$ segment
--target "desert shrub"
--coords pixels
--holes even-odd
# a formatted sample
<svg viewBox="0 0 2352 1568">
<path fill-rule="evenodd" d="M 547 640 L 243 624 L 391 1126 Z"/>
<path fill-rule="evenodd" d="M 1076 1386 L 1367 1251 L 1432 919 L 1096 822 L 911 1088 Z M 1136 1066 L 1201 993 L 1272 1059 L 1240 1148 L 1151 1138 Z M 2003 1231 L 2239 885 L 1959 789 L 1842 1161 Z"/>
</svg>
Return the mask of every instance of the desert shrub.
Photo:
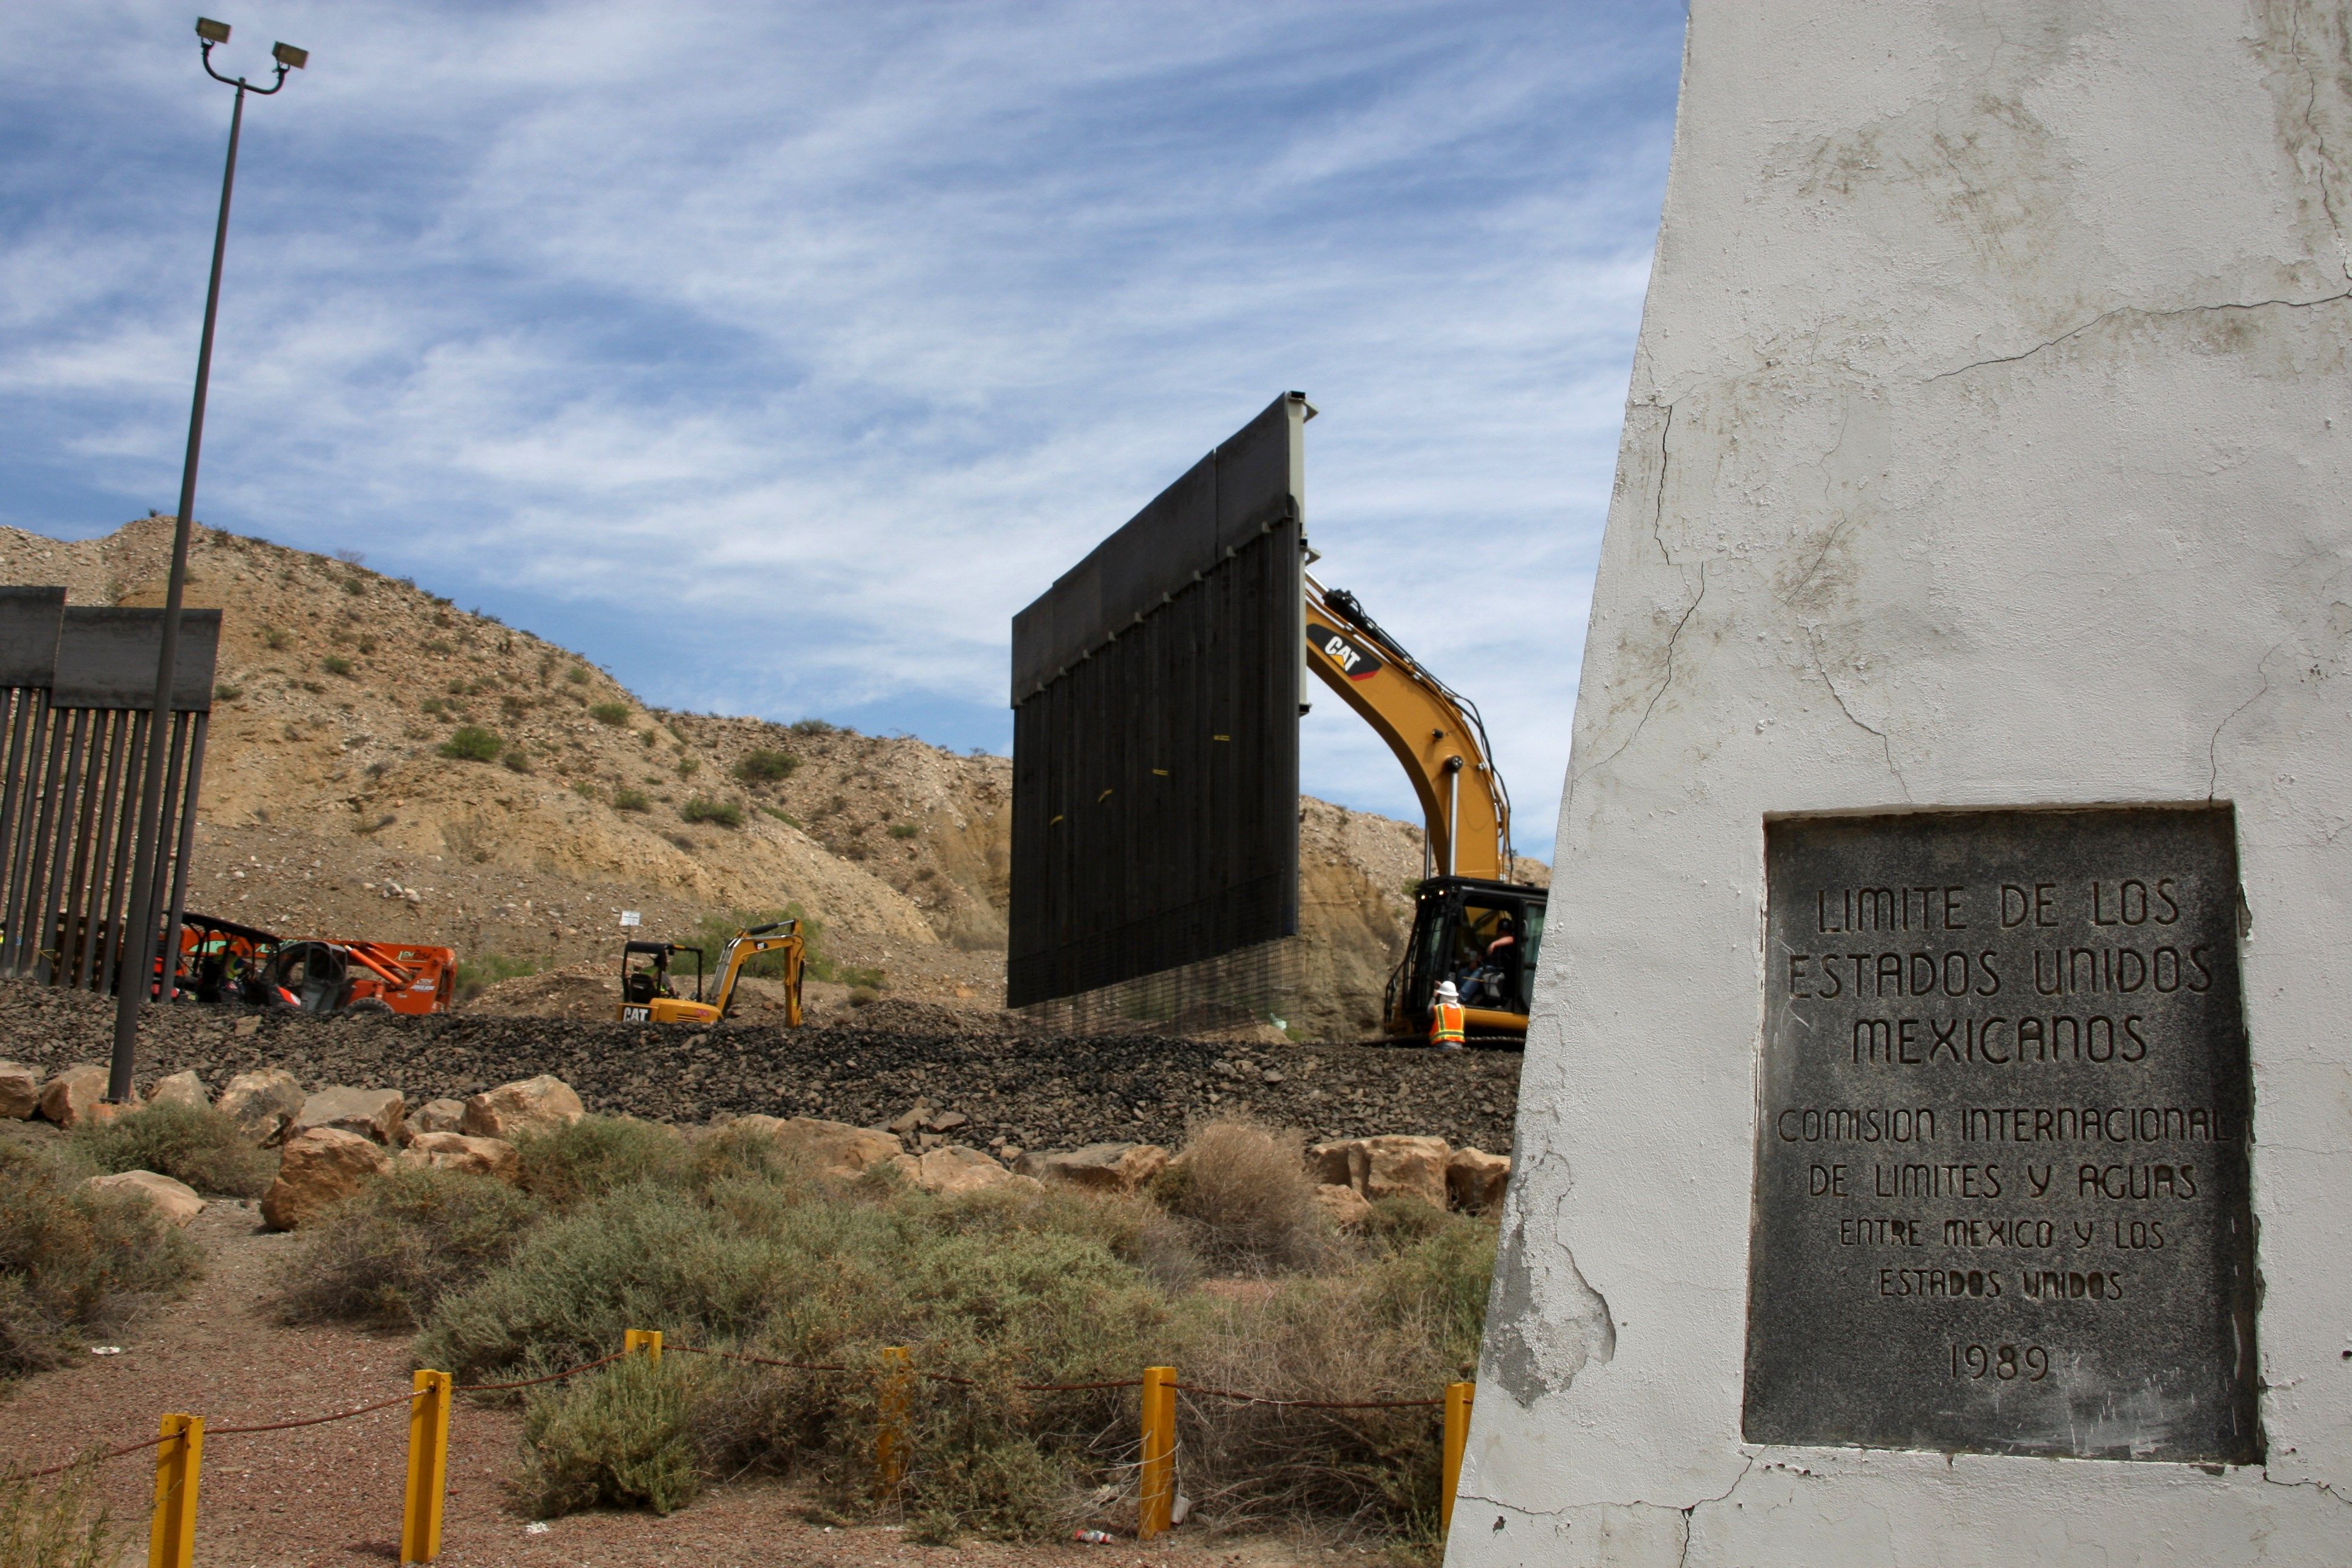
<svg viewBox="0 0 2352 1568">
<path fill-rule="evenodd" d="M 740 1347 L 782 1359 L 877 1368 L 883 1346 L 919 1345 L 921 1370 L 971 1379 L 976 1387 L 919 1382 L 911 1392 L 910 1436 L 919 1463 L 900 1500 L 909 1511 L 1006 1537 L 1047 1534 L 1065 1523 L 1059 1505 L 1088 1470 L 1087 1444 L 1133 1419 L 1118 1390 L 1023 1396 L 1013 1382 L 1093 1382 L 1129 1376 L 1170 1342 L 1173 1308 L 1159 1287 L 1118 1253 L 1081 1197 L 1055 1201 L 1008 1192 L 943 1201 L 879 1177 L 845 1191 L 792 1175 L 748 1177 L 705 1170 L 668 1187 L 646 1184 L 605 1192 L 532 1235 L 505 1266 L 437 1310 L 417 1353 L 467 1378 L 592 1359 L 632 1325 L 660 1323 L 677 1344 Z M 876 1379 L 766 1373 L 759 1393 L 722 1384 L 678 1353 L 664 1363 L 680 1404 L 661 1403 L 650 1368 L 613 1394 L 553 1397 L 534 1442 L 549 1502 L 583 1507 L 623 1470 L 673 1475 L 688 1428 L 712 1468 L 795 1454 L 838 1507 L 859 1508 L 870 1494 Z"/>
<path fill-rule="evenodd" d="M 906 840 L 914 838 L 919 832 L 919 826 L 913 824 L 893 824 L 887 830 L 888 836 L 895 840 Z"/>
<path fill-rule="evenodd" d="M 612 807 L 619 812 L 644 813 L 649 809 L 649 801 L 646 792 L 634 788 L 621 787 L 614 790 L 611 799 Z"/>
<path fill-rule="evenodd" d="M 680 805 L 678 813 L 681 819 L 689 824 L 711 823 L 729 828 L 737 828 L 741 826 L 743 815 L 741 807 L 736 803 L 693 795 Z"/>
<path fill-rule="evenodd" d="M 536 960 L 494 953 L 485 953 L 459 958 L 455 977 L 455 991 L 459 1001 L 469 1001 L 494 984 L 539 973 L 540 965 Z"/>
<path fill-rule="evenodd" d="M 462 725 L 438 749 L 441 755 L 455 759 L 479 762 L 494 761 L 502 748 L 502 742 L 495 732 L 478 726 Z"/>
<path fill-rule="evenodd" d="M 565 679 L 568 682 L 574 684 L 588 684 L 592 678 L 585 667 L 575 664 L 566 672 Z"/>
<path fill-rule="evenodd" d="M 341 656 L 331 655 L 320 659 L 320 667 L 325 673 L 347 679 L 352 675 L 354 668 L 351 660 Z"/>
<path fill-rule="evenodd" d="M 754 749 L 737 761 L 732 772 L 739 780 L 751 785 L 778 783 L 789 777 L 800 765 L 800 759 L 792 753 L 774 749 Z"/>
<path fill-rule="evenodd" d="M 276 1158 L 256 1148 L 230 1118 L 210 1108 L 163 1102 L 106 1122 L 89 1123 L 75 1130 L 70 1142 L 91 1163 L 107 1173 L 145 1169 L 181 1181 L 200 1193 L 248 1198 L 261 1195 L 275 1174 Z"/>
<path fill-rule="evenodd" d="M 912 1464 L 894 1501 L 918 1540 L 1058 1535 L 1083 1519 L 1116 1523 L 1132 1505 L 1132 1391 L 1024 1392 L 1014 1384 L 1127 1381 L 1150 1363 L 1176 1363 L 1188 1382 L 1282 1397 L 1334 1400 L 1433 1398 L 1473 1365 L 1495 1247 L 1491 1223 L 1425 1210 L 1425 1224 L 1393 1220 L 1363 1243 L 1330 1243 L 1325 1268 L 1227 1293 L 1192 1289 L 1202 1269 L 1192 1243 L 1213 1228 L 1245 1235 L 1288 1212 L 1268 1179 L 1230 1194 L 1200 1182 L 1169 1189 L 1178 1215 L 1146 1198 L 1000 1188 L 953 1200 L 916 1191 L 887 1165 L 844 1185 L 810 1175 L 759 1132 L 731 1126 L 689 1140 L 662 1130 L 595 1118 L 524 1147 L 533 1181 L 562 1184 L 561 1206 L 499 1262 L 434 1307 L 415 1354 L 467 1381 L 540 1374 L 609 1354 L 627 1327 L 660 1326 L 673 1349 L 658 1368 L 641 1357 L 526 1395 L 523 1498 L 542 1514 L 609 1503 L 671 1510 L 715 1478 L 761 1468 L 795 1473 L 829 1510 L 855 1516 L 875 1506 L 873 1447 L 886 1346 L 910 1346 L 917 1377 L 907 1389 Z M 1195 1398 L 1179 1414 L 1187 1489 L 1216 1524 L 1312 1517 L 1427 1542 L 1434 1517 L 1440 1426 L 1432 1409 L 1311 1411 Z M 1194 1159 L 1255 1167 L 1297 1151 L 1265 1129 L 1227 1123 L 1194 1135 Z M 734 1363 L 692 1352 L 725 1349 L 853 1369 L 845 1377 Z"/>
<path fill-rule="evenodd" d="M 1185 1380 L 1263 1395 L 1332 1402 L 1435 1397 L 1447 1382 L 1473 1376 L 1494 1253 L 1493 1225 L 1423 1207 L 1439 1222 L 1420 1237 L 1339 1273 L 1287 1279 L 1263 1301 L 1211 1300 L 1179 1352 Z M 1201 1506 L 1225 1523 L 1307 1514 L 1367 1523 L 1426 1544 L 1433 1534 L 1440 1458 L 1440 1425 L 1427 1408 L 1325 1412 L 1203 1399 L 1180 1407 L 1179 1441 L 1191 1461 L 1187 1473 Z"/>
<path fill-rule="evenodd" d="M 520 750 L 509 750 L 500 760 L 501 765 L 510 772 L 524 775 L 530 775 L 535 773 L 535 767 L 526 754 Z"/>
<path fill-rule="evenodd" d="M 848 1005 L 854 1008 L 868 1006 L 880 1000 L 879 992 L 871 986 L 855 985 L 850 990 L 846 998 Z"/>
<path fill-rule="evenodd" d="M 441 1298 L 470 1284 L 509 1255 L 546 1211 L 538 1200 L 486 1176 L 452 1171 L 400 1167 L 342 1203 L 302 1231 L 296 1249 L 282 1266 L 274 1303 L 278 1317 L 289 1323 L 342 1321 L 407 1329 L 419 1327 Z"/>
<path fill-rule="evenodd" d="M 680 1182 L 690 1166 L 685 1142 L 675 1131 L 658 1124 L 627 1118 L 591 1115 L 558 1131 L 523 1138 L 519 1143 L 521 1189 L 564 1211 L 600 1194 L 641 1182 Z"/>
<path fill-rule="evenodd" d="M 263 637 L 266 647 L 274 651 L 286 649 L 291 643 L 290 634 L 282 627 L 264 627 Z"/>
<path fill-rule="evenodd" d="M 630 710 L 626 704 L 616 701 L 607 701 L 593 704 L 588 710 L 590 715 L 599 722 L 614 727 L 625 725 L 627 721 Z"/>
<path fill-rule="evenodd" d="M 1296 1131 L 1274 1130 L 1252 1121 L 1237 1118 L 1211 1121 L 1191 1131 L 1182 1152 L 1161 1180 L 1163 1202 L 1195 1228 L 1195 1245 L 1203 1257 L 1223 1268 L 1255 1270 L 1316 1268 L 1331 1260 L 1332 1237 L 1304 1166 L 1303 1138 Z"/>
<path fill-rule="evenodd" d="M 801 829 L 803 826 L 798 819 L 779 809 L 765 805 L 758 807 L 761 814 L 796 829 Z"/>
<path fill-rule="evenodd" d="M 678 776 L 685 778 L 694 776 L 699 770 L 699 761 L 692 756 L 684 756 L 678 760 L 676 768 Z"/>
<path fill-rule="evenodd" d="M 42 1491 L 34 1481 L 16 1476 L 0 1477 L 0 1568 L 113 1568 L 121 1545 L 99 1483 L 99 1450 L 93 1449 Z"/>
<path fill-rule="evenodd" d="M 600 1505 L 641 1506 L 665 1515 L 691 1501 L 701 1489 L 700 1455 L 694 1436 L 687 1386 L 694 1374 L 672 1362 L 656 1367 L 648 1357 L 637 1355 L 559 1386 L 530 1401 L 524 1418 L 524 1462 L 518 1489 L 528 1511 L 541 1519 Z"/>
<path fill-rule="evenodd" d="M 215 697 L 217 701 L 235 701 L 243 696 L 243 689 L 240 686 L 230 683 L 220 683 L 215 686 Z"/>
<path fill-rule="evenodd" d="M 836 727 L 828 721 L 816 718 L 803 718 L 793 722 L 789 727 L 792 733 L 803 736 L 820 736 L 835 733 Z"/>
<path fill-rule="evenodd" d="M 200 1256 L 191 1242 L 140 1196 L 96 1192 L 81 1184 L 89 1170 L 75 1158 L 0 1142 L 0 1379 L 60 1364 L 90 1335 L 125 1321 L 151 1300 L 181 1294 L 201 1272 Z"/>
</svg>

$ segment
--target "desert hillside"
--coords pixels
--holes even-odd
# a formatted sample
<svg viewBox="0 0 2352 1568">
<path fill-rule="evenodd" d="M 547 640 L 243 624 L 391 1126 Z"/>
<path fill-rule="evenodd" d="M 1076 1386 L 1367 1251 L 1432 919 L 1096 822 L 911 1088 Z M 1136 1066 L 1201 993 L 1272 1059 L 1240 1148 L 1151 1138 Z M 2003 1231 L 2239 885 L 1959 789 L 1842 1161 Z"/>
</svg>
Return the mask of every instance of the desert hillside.
<svg viewBox="0 0 2352 1568">
<path fill-rule="evenodd" d="M 456 947 L 478 977 L 564 970 L 565 977 L 497 986 L 486 1005 L 600 1012 L 602 974 L 616 963 L 620 910 L 640 910 L 647 934 L 689 936 L 701 921 L 793 907 L 823 926 L 811 1007 L 823 1016 L 874 992 L 972 1007 L 1002 999 L 1011 764 L 1000 756 L 953 754 L 911 739 L 867 737 L 814 721 L 784 724 L 651 710 L 584 658 L 363 565 L 198 528 L 187 602 L 224 611 L 217 684 L 189 905 L 292 933 L 436 942 Z M 1310 800 L 1302 803 L 1302 942 L 1307 983 L 1291 1021 L 1309 1038 L 1367 1033 L 1409 912 L 1405 887 L 1421 870 L 1419 828 Z M 65 584 L 72 604 L 160 605 L 171 537 L 169 520 L 151 517 L 84 542 L 0 529 L 0 583 Z"/>
</svg>

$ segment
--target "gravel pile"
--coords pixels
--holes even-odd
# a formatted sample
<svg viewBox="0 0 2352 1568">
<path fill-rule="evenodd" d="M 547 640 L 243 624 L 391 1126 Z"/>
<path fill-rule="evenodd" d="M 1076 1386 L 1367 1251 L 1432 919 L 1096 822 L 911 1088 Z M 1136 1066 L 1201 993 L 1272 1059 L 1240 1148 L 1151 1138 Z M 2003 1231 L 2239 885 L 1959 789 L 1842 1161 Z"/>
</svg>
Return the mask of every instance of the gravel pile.
<svg viewBox="0 0 2352 1568">
<path fill-rule="evenodd" d="M 935 1111 L 964 1113 L 955 1142 L 1053 1149 L 1120 1138 L 1176 1144 L 1190 1120 L 1242 1111 L 1323 1138 L 1417 1132 L 1497 1152 L 1510 1150 L 1520 1056 L 1495 1050 L 1448 1054 L 1384 1047 L 1244 1045 L 1143 1035 L 1066 1039 L 903 1026 L 803 1029 L 731 1023 L 713 1030 L 462 1015 L 421 1019 L 313 1016 L 182 1005 L 151 1013 L 142 1035 L 139 1082 L 193 1067 L 215 1091 L 235 1073 L 274 1065 L 314 1089 L 331 1083 L 400 1089 L 411 1102 L 466 1095 L 543 1071 L 564 1079 L 593 1110 L 691 1124 L 725 1112 L 803 1115 L 878 1126 L 922 1101 Z M 2 987 L 12 1026 L 1 1053 L 45 1069 L 105 1060 L 110 1040 L 111 1002 L 18 984 Z"/>
</svg>

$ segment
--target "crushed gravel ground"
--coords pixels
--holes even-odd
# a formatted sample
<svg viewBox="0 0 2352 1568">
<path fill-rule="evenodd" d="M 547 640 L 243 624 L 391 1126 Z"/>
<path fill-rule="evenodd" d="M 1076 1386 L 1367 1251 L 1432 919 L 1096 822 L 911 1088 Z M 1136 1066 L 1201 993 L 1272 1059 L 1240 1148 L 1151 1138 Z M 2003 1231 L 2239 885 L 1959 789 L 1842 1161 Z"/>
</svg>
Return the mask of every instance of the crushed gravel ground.
<svg viewBox="0 0 2352 1568">
<path fill-rule="evenodd" d="M 969 1117 L 955 1142 L 1053 1149 L 1115 1139 L 1178 1143 L 1191 1121 L 1241 1111 L 1322 1138 L 1418 1132 L 1501 1153 L 1510 1149 L 1521 1056 L 1502 1050 L 1452 1053 L 1381 1046 L 1271 1046 L 1136 1035 L 1060 1039 L 997 1033 L 993 1025 L 933 1032 L 911 1015 L 901 1030 L 845 1026 L 794 1031 L 760 1023 L 731 1023 L 711 1030 L 458 1014 L 430 1018 L 319 1017 L 282 1011 L 250 1013 L 184 1004 L 153 1013 L 142 1032 L 140 1082 L 192 1067 L 216 1090 L 236 1072 L 279 1066 L 312 1089 L 332 1083 L 401 1089 L 411 1103 L 467 1094 L 542 1072 L 568 1081 L 593 1110 L 695 1124 L 721 1114 L 803 1115 L 878 1126 L 919 1102 Z M 88 994 L 0 986 L 11 1014 L 7 1053 L 46 1070 L 81 1061 L 104 1062 L 110 1037 L 111 1005 Z"/>
<path fill-rule="evenodd" d="M 277 1262 L 295 1242 L 260 1230 L 251 1207 L 218 1200 L 190 1228 L 206 1258 L 207 1276 L 192 1296 L 110 1336 L 121 1352 L 0 1387 L 0 1468 L 41 1468 L 94 1445 L 117 1446 L 152 1436 L 163 1411 L 202 1414 L 209 1429 L 324 1414 L 406 1390 L 413 1363 L 407 1338 L 338 1328 L 281 1328 L 262 1309 Z M 652 1568 L 659 1563 L 728 1568 L 785 1563 L 818 1568 L 1381 1568 L 1391 1561 L 1374 1551 L 1332 1551 L 1310 1541 L 1276 1537 L 1220 1537 L 1180 1531 L 1164 1544 L 917 1546 L 887 1526 L 827 1529 L 806 1520 L 803 1497 L 775 1482 L 722 1485 L 667 1520 L 640 1512 L 594 1511 L 555 1520 L 538 1533 L 509 1501 L 520 1426 L 516 1413 L 460 1398 L 453 1414 L 443 1552 L 444 1568 Z M 346 1421 L 265 1434 L 208 1437 L 203 1456 L 194 1560 L 201 1568 L 378 1568 L 397 1559 L 405 1458 L 405 1412 L 397 1405 Z M 105 1466 L 105 1494 L 122 1536 L 121 1564 L 143 1562 L 153 1477 L 152 1455 L 140 1452 Z"/>
</svg>

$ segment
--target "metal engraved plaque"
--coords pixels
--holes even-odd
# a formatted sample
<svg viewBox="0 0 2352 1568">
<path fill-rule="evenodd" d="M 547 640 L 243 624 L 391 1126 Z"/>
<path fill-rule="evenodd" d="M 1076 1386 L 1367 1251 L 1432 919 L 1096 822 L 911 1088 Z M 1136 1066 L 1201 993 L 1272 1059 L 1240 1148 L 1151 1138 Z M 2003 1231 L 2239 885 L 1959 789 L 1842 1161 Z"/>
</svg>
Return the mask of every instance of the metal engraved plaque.
<svg viewBox="0 0 2352 1568">
<path fill-rule="evenodd" d="M 1769 942 L 1742 1426 L 1750 1442 L 2244 1464 L 2263 1455 L 2255 1408 L 2254 1276 L 2247 1155 L 2251 1093 L 2238 959 L 2239 888 L 2231 809 L 2185 807 L 1950 812 L 1783 820 L 1766 825 Z"/>
</svg>

